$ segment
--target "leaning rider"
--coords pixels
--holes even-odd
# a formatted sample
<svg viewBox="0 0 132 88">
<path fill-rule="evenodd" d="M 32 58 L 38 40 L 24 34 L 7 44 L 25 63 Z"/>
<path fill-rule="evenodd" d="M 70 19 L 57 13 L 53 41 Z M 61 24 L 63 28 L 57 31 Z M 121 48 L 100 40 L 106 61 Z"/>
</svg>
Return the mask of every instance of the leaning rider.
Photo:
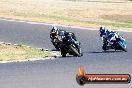
<svg viewBox="0 0 132 88">
<path fill-rule="evenodd" d="M 109 42 L 110 44 L 113 39 L 114 38 L 119 36 L 119 33 L 115 31 L 111 31 L 107 29 L 109 28 L 105 28 L 104 26 L 101 26 L 100 29 L 100 37 L 102 37 L 104 41 L 104 43 Z M 114 35 L 113 36 L 113 34 L 114 34 Z"/>
<path fill-rule="evenodd" d="M 77 40 L 74 33 L 65 31 L 63 30 L 61 30 L 54 26 L 53 28 L 52 26 L 52 30 L 50 32 L 50 37 L 51 39 L 55 39 L 59 37 L 58 36 L 64 35 L 66 38 L 70 37 L 74 39 L 76 42 Z"/>
</svg>

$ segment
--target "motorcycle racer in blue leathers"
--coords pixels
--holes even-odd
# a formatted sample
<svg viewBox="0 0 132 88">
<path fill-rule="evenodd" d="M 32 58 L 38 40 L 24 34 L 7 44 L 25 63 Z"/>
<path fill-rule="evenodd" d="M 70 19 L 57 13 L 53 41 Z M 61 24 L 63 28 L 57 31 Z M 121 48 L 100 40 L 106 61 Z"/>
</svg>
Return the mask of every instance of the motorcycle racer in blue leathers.
<svg viewBox="0 0 132 88">
<path fill-rule="evenodd" d="M 112 43 L 115 43 L 116 39 L 120 38 L 123 42 L 124 41 L 126 40 L 120 36 L 118 32 L 109 30 L 109 29 L 103 26 L 101 26 L 99 30 L 100 32 L 100 37 L 101 37 L 103 41 L 103 45 L 102 49 L 104 50 L 108 50 L 110 48 L 106 46 L 108 46 L 109 43 L 111 46 L 112 49 L 113 47 L 116 48 L 113 46 L 116 46 Z M 127 46 L 123 47 L 126 48 L 126 47 Z"/>
</svg>

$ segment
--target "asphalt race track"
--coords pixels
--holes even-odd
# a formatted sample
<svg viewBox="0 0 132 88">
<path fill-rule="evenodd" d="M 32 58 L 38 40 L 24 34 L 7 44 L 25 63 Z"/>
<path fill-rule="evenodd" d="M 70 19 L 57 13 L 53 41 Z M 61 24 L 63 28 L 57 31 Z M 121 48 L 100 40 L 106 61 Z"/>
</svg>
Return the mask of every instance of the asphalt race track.
<svg viewBox="0 0 132 88">
<path fill-rule="evenodd" d="M 81 42 L 83 54 L 85 54 L 81 57 L 74 57 L 70 56 L 63 58 L 57 58 L 53 60 L 43 60 L 31 62 L 23 62 L 5 63 L 1 63 L 0 66 L 0 88 L 130 88 L 132 87 L 132 83 L 126 84 L 87 84 L 83 86 L 83 87 L 77 84 L 76 79 L 77 67 L 81 65 L 82 66 L 83 66 L 87 73 L 92 74 L 92 73 L 101 74 L 99 73 L 108 74 L 106 73 L 112 74 L 110 73 L 117 74 L 122 74 L 120 73 L 128 74 L 132 75 L 132 32 L 119 32 L 127 41 L 128 52 L 119 51 L 115 52 L 114 51 L 102 52 L 101 45 L 102 47 L 102 42 L 99 36 L 99 31 L 89 28 L 90 30 L 68 27 L 64 27 L 58 26 L 58 28 L 73 32 L 76 34 L 78 40 Z M 49 34 L 50 29 L 51 30 L 52 26 L 50 25 L 30 23 L 13 21 L 0 20 L 0 41 L 2 41 L 21 44 L 29 45 L 35 47 L 47 48 L 48 49 L 53 50 L 54 48 L 50 41 Z"/>
</svg>

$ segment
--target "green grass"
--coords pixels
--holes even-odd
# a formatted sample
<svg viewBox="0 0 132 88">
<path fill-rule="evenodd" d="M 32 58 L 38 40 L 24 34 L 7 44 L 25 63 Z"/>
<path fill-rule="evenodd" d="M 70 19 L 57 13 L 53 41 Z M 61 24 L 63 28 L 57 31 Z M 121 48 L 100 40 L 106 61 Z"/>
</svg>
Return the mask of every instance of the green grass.
<svg viewBox="0 0 132 88">
<path fill-rule="evenodd" d="M 40 49 L 28 47 L 23 45 L 24 46 L 16 46 L 12 45 L 0 44 L 0 61 L 7 61 L 18 60 L 22 60 L 36 58 L 42 58 L 51 56 L 49 51 L 41 51 Z"/>
</svg>

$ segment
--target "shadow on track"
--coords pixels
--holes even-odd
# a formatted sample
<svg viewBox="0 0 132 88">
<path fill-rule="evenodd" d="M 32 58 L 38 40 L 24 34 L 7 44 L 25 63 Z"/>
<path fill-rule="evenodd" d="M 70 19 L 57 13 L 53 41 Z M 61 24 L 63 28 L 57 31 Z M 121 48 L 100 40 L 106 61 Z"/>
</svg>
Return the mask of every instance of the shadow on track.
<svg viewBox="0 0 132 88">
<path fill-rule="evenodd" d="M 94 51 L 92 52 L 82 52 L 85 53 L 120 53 L 124 51 Z"/>
<path fill-rule="evenodd" d="M 73 57 L 77 57 L 79 56 L 75 56 L 73 55 L 67 54 L 66 57 L 58 56 L 60 57 L 54 56 L 56 58 L 69 58 Z M 58 49 L 51 49 L 51 51 L 56 52 L 60 52 L 60 50 Z M 82 55 L 83 57 L 83 54 Z"/>
<path fill-rule="evenodd" d="M 51 51 L 61 51 L 58 49 L 51 49 Z"/>
<path fill-rule="evenodd" d="M 68 58 L 75 57 L 77 56 L 68 55 L 65 57 L 63 57 L 61 56 L 57 58 Z"/>
</svg>

